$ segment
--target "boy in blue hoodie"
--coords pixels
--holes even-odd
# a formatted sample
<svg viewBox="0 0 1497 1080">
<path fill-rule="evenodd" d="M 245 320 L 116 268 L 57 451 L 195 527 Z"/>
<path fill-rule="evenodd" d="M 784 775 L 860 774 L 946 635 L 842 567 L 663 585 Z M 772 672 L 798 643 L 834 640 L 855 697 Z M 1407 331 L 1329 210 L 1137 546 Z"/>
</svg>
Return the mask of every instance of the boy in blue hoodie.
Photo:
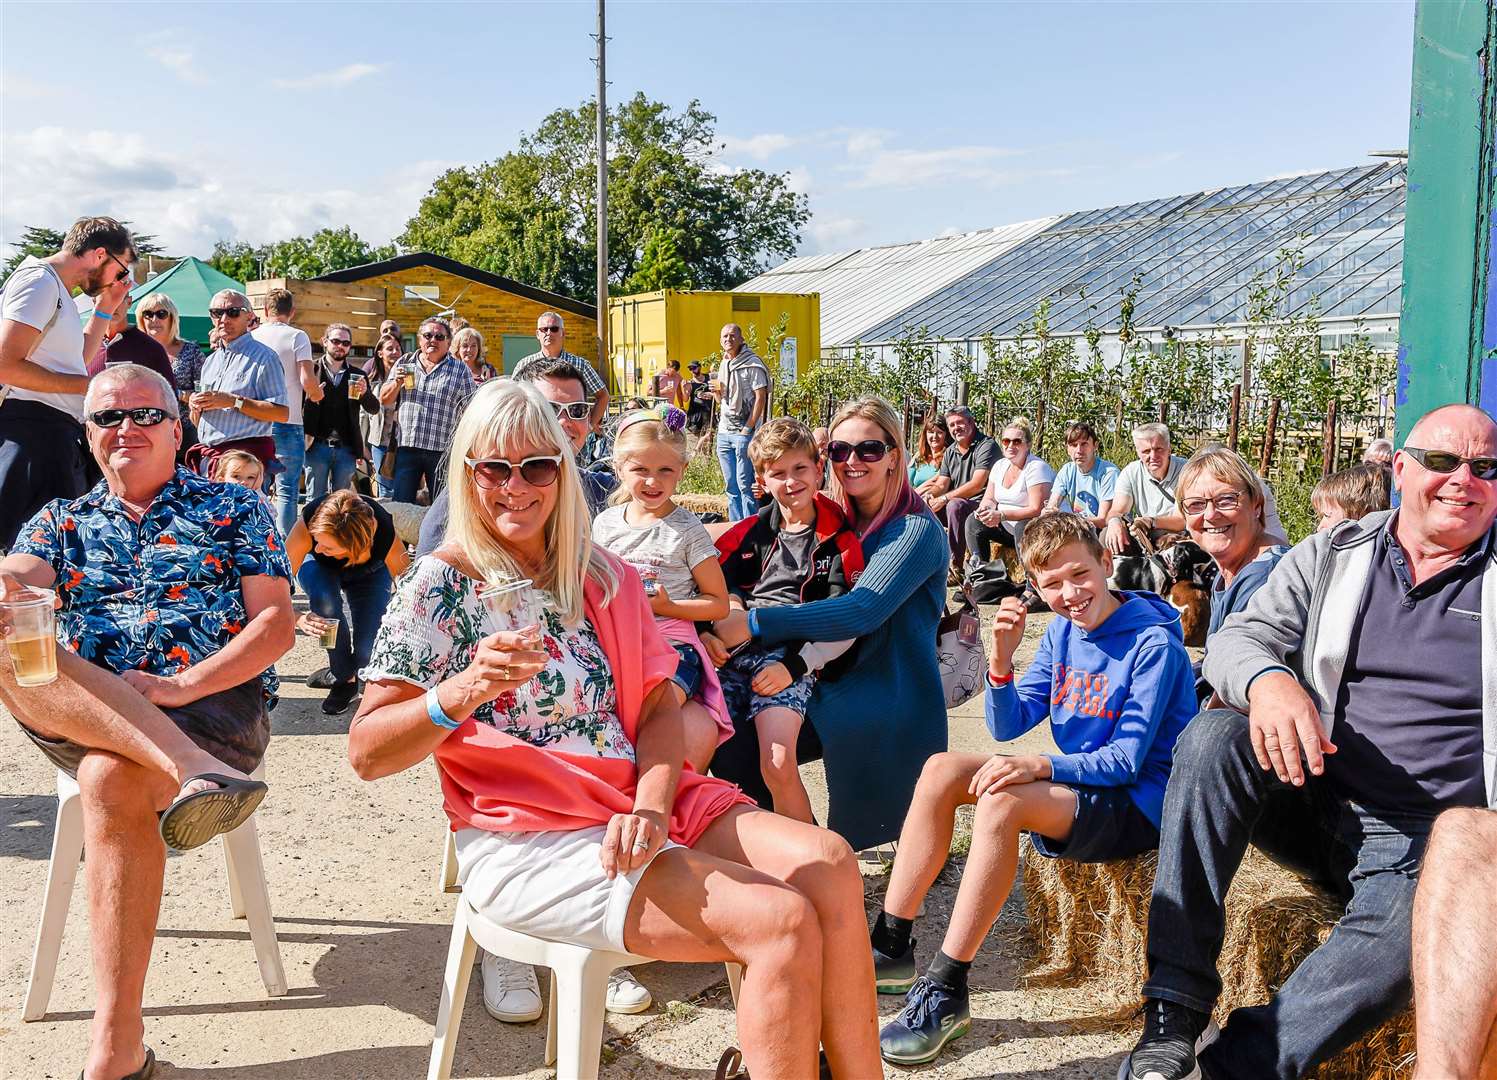
<svg viewBox="0 0 1497 1080">
<path fill-rule="evenodd" d="M 879 993 L 908 993 L 905 1009 L 880 1032 L 884 1060 L 905 1065 L 933 1061 L 946 1043 L 970 1029 L 967 972 L 1009 893 L 1016 873 L 1020 832 L 1028 832 L 1042 856 L 1098 863 L 1130 857 L 1157 847 L 1163 798 L 1176 738 L 1197 711 L 1192 671 L 1176 610 L 1153 593 L 1113 593 L 1107 587 L 1112 561 L 1089 524 L 1076 514 L 1047 514 L 1029 523 L 1020 552 L 1030 579 L 1057 616 L 1044 633 L 1034 660 L 1016 686 L 1011 659 L 1024 634 L 1025 606 L 1019 598 L 1006 598 L 995 617 L 986 702 L 986 725 L 999 742 L 1014 739 L 1048 718 L 1059 755 L 939 754 L 927 760 L 905 821 L 886 899 L 871 933 Z M 917 977 L 912 930 L 921 902 L 947 860 L 957 806 L 976 804 L 972 843 L 944 940 L 925 976 Z"/>
</svg>

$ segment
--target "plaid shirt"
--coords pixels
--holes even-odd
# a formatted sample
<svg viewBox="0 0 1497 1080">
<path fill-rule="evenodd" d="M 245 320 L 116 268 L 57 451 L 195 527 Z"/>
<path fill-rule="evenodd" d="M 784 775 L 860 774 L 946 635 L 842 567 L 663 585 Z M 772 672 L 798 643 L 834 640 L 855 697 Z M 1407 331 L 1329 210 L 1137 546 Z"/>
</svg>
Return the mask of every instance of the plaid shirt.
<svg viewBox="0 0 1497 1080">
<path fill-rule="evenodd" d="M 459 418 L 477 387 L 465 364 L 449 353 L 430 373 L 422 369 L 419 359 L 415 359 L 416 385 L 414 390 L 401 389 L 397 398 L 397 412 L 398 446 L 433 451 L 446 451 L 449 445 Z"/>
<path fill-rule="evenodd" d="M 563 351 L 554 359 L 566 362 L 577 368 L 583 377 L 584 391 L 589 398 L 606 391 L 606 385 L 601 377 L 585 358 Z M 526 368 L 533 363 L 550 359 L 540 350 L 521 359 L 516 365 L 512 373 L 512 378 L 521 379 Z"/>
</svg>

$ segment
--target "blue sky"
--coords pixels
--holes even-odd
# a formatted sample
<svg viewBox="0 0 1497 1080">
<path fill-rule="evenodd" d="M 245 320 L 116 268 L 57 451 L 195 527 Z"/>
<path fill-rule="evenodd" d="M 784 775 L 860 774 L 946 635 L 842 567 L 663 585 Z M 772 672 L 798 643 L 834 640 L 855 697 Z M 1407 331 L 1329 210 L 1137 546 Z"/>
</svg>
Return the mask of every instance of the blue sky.
<svg viewBox="0 0 1497 1080">
<path fill-rule="evenodd" d="M 719 118 L 720 166 L 788 170 L 813 211 L 801 253 L 912 240 L 1064 212 L 1362 162 L 1367 151 L 1407 145 L 1413 2 L 1155 3 L 614 3 L 608 7 L 610 98 L 637 92 L 680 106 L 695 96 Z M 32 3 L 0 2 L 0 240 L 11 241 L 25 224 L 64 226 L 81 213 L 115 213 L 160 236 L 174 253 L 207 254 L 216 238 L 267 241 L 347 222 L 372 242 L 395 236 L 441 169 L 500 156 L 552 109 L 576 105 L 593 92 L 593 3 Z M 102 53 L 117 41 L 116 61 L 58 65 L 70 48 Z"/>
</svg>

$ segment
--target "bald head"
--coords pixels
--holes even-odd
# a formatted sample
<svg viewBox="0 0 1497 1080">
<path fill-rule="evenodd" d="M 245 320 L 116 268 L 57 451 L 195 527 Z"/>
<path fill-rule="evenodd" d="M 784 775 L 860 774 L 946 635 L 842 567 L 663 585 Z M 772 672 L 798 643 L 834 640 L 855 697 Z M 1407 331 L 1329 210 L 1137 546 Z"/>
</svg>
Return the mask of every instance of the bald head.
<svg viewBox="0 0 1497 1080">
<path fill-rule="evenodd" d="M 1404 446 L 1393 458 L 1393 481 L 1402 496 L 1397 531 L 1404 549 L 1453 555 L 1466 550 L 1487 532 L 1497 515 L 1497 479 L 1476 475 L 1487 471 L 1497 452 L 1497 423 L 1482 410 L 1464 403 L 1440 407 L 1423 416 L 1413 427 Z"/>
<path fill-rule="evenodd" d="M 1477 453 L 1492 454 L 1497 448 L 1497 422 L 1483 410 L 1475 406 L 1459 403 L 1439 407 L 1422 416 L 1411 430 L 1405 445 L 1423 449 L 1456 449 L 1445 445 L 1434 446 L 1429 440 L 1440 437 L 1474 441 L 1486 449 L 1458 451 L 1468 456 Z"/>
</svg>

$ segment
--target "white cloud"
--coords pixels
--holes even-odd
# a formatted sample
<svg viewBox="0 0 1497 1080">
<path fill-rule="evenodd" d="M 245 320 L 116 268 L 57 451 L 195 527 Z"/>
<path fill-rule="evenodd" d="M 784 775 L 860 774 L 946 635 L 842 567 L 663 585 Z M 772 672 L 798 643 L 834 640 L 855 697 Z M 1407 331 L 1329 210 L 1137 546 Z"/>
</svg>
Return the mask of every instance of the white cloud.
<svg viewBox="0 0 1497 1080">
<path fill-rule="evenodd" d="M 850 155 L 854 160 L 842 168 L 855 174 L 850 186 L 856 188 L 912 188 L 949 183 L 966 183 L 992 187 L 1010 181 L 1020 175 L 998 169 L 997 164 L 1025 154 L 1023 150 L 981 145 L 967 145 L 939 149 L 923 150 L 878 148 Z"/>
<path fill-rule="evenodd" d="M 166 46 L 150 46 L 145 49 L 146 55 L 177 75 L 180 79 L 191 84 L 202 85 L 208 82 L 208 77 L 198 69 L 192 52 L 186 48 Z"/>
<path fill-rule="evenodd" d="M 303 90 L 322 89 L 345 86 L 383 70 L 383 65 L 356 62 L 331 71 L 321 72 L 300 78 L 282 79 L 273 79 L 272 84 L 275 88 L 289 90 Z"/>
<path fill-rule="evenodd" d="M 867 230 L 867 223 L 859 218 L 851 217 L 822 218 L 813 217 L 807 228 L 809 242 L 799 254 L 818 254 L 861 246 L 862 238 Z"/>
<path fill-rule="evenodd" d="M 848 131 L 845 137 L 845 144 L 847 155 L 855 157 L 866 156 L 877 152 L 884 146 L 890 133 L 886 131 L 874 129 Z"/>
<path fill-rule="evenodd" d="M 747 157 L 761 162 L 794 146 L 798 140 L 791 136 L 781 133 L 762 133 L 746 137 L 726 136 L 721 137 L 722 146 L 721 153 L 726 156 L 737 157 Z"/>
</svg>

